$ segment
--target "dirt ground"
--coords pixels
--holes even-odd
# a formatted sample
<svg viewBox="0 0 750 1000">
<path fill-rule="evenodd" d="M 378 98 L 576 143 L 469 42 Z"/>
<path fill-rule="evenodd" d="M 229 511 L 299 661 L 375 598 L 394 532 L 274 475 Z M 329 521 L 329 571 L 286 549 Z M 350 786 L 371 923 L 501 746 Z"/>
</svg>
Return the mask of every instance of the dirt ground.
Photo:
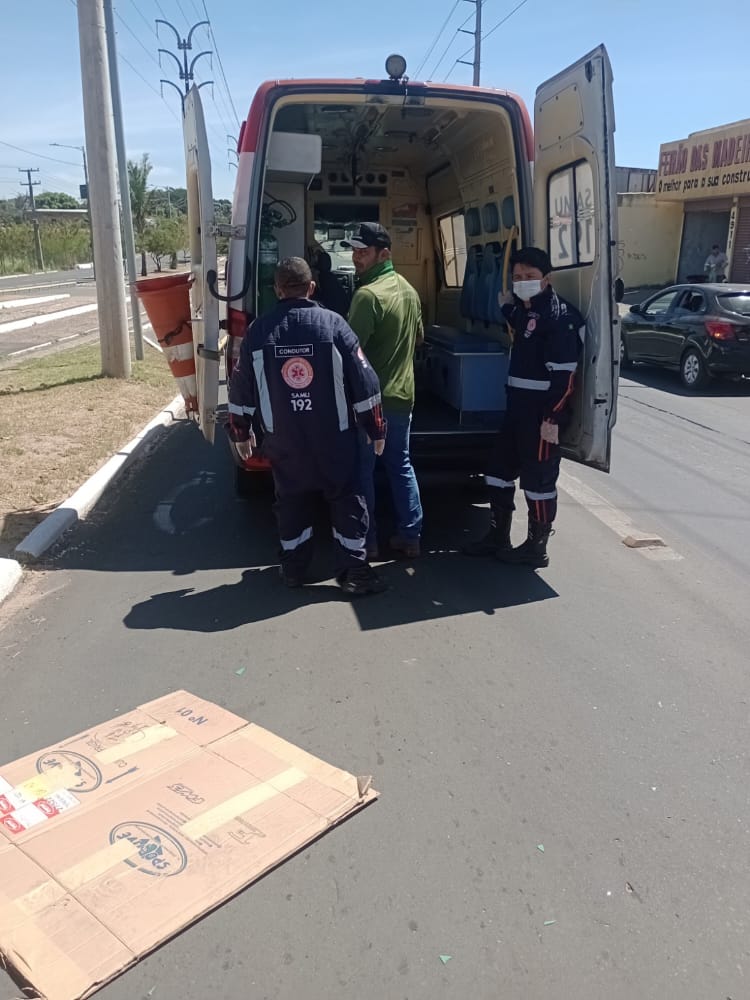
<svg viewBox="0 0 750 1000">
<path fill-rule="evenodd" d="M 133 361 L 133 376 L 127 380 L 105 378 L 101 375 L 99 342 L 26 361 L 0 371 L 0 557 L 12 557 L 15 546 L 44 516 L 74 492 L 91 475 L 178 393 L 163 355 L 147 347 L 144 361 Z"/>
</svg>

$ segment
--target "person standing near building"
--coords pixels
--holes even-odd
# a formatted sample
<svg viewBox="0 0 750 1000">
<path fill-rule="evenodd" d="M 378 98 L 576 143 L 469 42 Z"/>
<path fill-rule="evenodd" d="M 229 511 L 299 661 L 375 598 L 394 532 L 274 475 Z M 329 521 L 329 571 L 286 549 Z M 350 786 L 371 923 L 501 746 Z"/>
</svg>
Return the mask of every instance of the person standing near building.
<svg viewBox="0 0 750 1000">
<path fill-rule="evenodd" d="M 503 562 L 541 568 L 549 564 L 547 544 L 557 512 L 557 483 L 561 458 L 559 434 L 567 422 L 580 350 L 583 319 L 576 309 L 557 294 L 550 284 L 551 263 L 546 251 L 533 247 L 525 247 L 516 252 L 512 259 L 513 294 L 502 298 L 502 312 L 514 332 L 507 379 L 507 409 L 492 462 L 485 478 L 490 494 L 490 529 L 483 538 L 464 547 L 465 554 L 475 556 L 493 555 Z M 523 545 L 511 547 L 511 525 L 514 508 L 515 482 L 519 477 L 528 508 L 528 536 Z"/>
<path fill-rule="evenodd" d="M 396 533 L 390 540 L 391 549 L 409 558 L 419 557 L 423 516 L 419 488 L 410 457 L 410 431 L 415 391 L 413 362 L 417 344 L 424 338 L 421 305 L 417 292 L 394 268 L 391 257 L 392 238 L 384 227 L 376 223 L 362 223 L 356 235 L 341 243 L 352 249 L 357 286 L 347 319 L 380 380 L 384 414 L 389 428 L 382 459 L 389 485 L 396 517 Z M 374 484 L 375 454 L 372 447 L 363 443 L 361 450 L 362 489 L 366 497 L 370 520 L 367 542 L 368 556 L 373 559 L 379 554 L 375 521 L 375 493 Z"/>
<path fill-rule="evenodd" d="M 728 257 L 718 244 L 713 244 L 711 253 L 708 256 L 705 263 L 704 268 L 709 283 L 717 282 L 722 283 L 726 280 L 726 275 L 728 268 Z"/>
<path fill-rule="evenodd" d="M 257 414 L 264 432 L 263 453 L 271 463 L 276 495 L 275 509 L 281 543 L 281 577 L 288 587 L 302 587 L 313 552 L 313 526 L 316 493 L 322 493 L 329 506 L 336 551 L 336 579 L 344 592 L 353 596 L 382 592 L 386 586 L 366 561 L 368 514 L 359 479 L 358 426 L 370 437 L 374 453 L 381 455 L 386 435 L 378 378 L 362 352 L 358 340 L 343 318 L 311 300 L 316 287 L 308 263 L 300 257 L 283 259 L 275 270 L 274 287 L 280 303 L 251 324 L 243 341 L 240 356 L 230 381 L 228 432 L 243 460 L 250 457 L 256 444 L 252 423 Z"/>
</svg>

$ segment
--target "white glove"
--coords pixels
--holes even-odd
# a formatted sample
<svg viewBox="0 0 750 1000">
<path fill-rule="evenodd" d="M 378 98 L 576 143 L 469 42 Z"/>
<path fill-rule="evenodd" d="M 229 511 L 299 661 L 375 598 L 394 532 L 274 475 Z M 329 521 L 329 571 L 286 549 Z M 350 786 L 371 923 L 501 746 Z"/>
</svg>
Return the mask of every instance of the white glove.
<svg viewBox="0 0 750 1000">
<path fill-rule="evenodd" d="M 253 432 L 251 430 L 249 439 L 246 441 L 241 441 L 235 442 L 237 452 L 241 460 L 245 461 L 251 457 L 256 446 L 256 440 Z"/>
<path fill-rule="evenodd" d="M 559 430 L 558 425 L 548 420 L 544 420 L 541 425 L 540 434 L 541 440 L 554 445 L 559 444 Z"/>
</svg>

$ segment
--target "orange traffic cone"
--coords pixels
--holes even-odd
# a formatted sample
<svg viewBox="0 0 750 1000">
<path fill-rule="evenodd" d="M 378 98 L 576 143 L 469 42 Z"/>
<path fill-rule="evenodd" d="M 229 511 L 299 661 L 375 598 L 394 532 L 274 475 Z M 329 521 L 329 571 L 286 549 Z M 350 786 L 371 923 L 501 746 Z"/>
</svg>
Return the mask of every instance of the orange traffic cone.
<svg viewBox="0 0 750 1000">
<path fill-rule="evenodd" d="M 198 408 L 195 359 L 192 332 L 189 288 L 192 278 L 190 273 L 140 279 L 134 283 L 158 341 L 162 347 L 167 361 L 185 402 L 186 413 L 197 412 Z"/>
</svg>

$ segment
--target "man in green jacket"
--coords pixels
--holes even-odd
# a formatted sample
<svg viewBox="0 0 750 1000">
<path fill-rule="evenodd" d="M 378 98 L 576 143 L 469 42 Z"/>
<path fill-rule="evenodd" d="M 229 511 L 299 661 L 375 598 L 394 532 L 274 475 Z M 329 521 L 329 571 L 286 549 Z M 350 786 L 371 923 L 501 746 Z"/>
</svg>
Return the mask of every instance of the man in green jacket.
<svg viewBox="0 0 750 1000">
<path fill-rule="evenodd" d="M 422 509 L 417 481 L 410 459 L 409 440 L 415 390 L 413 361 L 416 347 L 423 337 L 421 305 L 417 292 L 394 268 L 391 258 L 391 236 L 380 224 L 361 223 L 358 233 L 341 244 L 352 249 L 358 287 L 352 300 L 348 320 L 381 383 L 382 404 L 388 430 L 382 459 L 389 484 L 396 516 L 396 533 L 390 540 L 391 548 L 409 558 L 419 557 Z M 374 479 L 375 455 L 371 444 L 363 439 L 361 450 L 362 487 L 370 516 L 370 526 L 367 541 L 368 558 L 377 558 L 378 548 L 374 511 L 375 502 Z"/>
</svg>

